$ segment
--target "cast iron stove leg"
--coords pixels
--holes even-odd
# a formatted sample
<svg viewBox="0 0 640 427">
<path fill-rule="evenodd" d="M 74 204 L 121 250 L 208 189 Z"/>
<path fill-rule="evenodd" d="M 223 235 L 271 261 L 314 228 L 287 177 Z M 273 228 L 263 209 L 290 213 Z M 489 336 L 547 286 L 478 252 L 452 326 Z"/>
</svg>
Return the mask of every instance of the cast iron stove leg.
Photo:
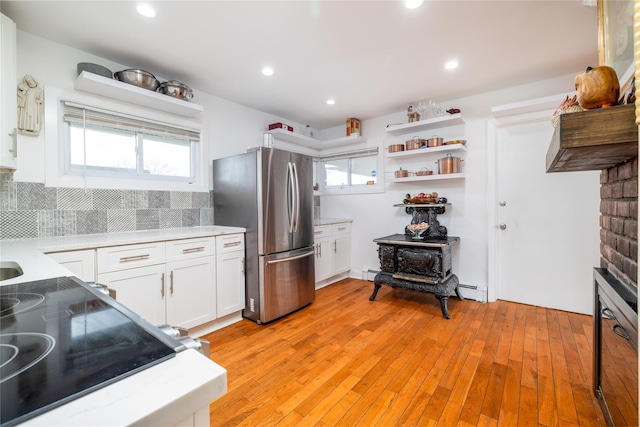
<svg viewBox="0 0 640 427">
<path fill-rule="evenodd" d="M 379 283 L 374 282 L 374 289 L 372 294 L 369 299 L 370 301 L 374 301 L 380 288 L 381 288 L 381 284 Z"/>
<path fill-rule="evenodd" d="M 450 317 L 448 309 L 448 297 L 446 296 L 442 296 L 436 295 L 436 297 L 439 301 L 441 306 L 441 310 L 444 318 L 449 319 L 450 319 Z"/>
</svg>

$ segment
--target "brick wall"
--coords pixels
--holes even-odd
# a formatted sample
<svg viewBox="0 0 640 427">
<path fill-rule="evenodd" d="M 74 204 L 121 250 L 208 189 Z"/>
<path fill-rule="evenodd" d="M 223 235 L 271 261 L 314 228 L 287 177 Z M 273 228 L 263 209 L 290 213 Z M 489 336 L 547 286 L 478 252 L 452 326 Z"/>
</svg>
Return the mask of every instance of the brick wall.
<svg viewBox="0 0 640 427">
<path fill-rule="evenodd" d="M 601 187 L 600 222 L 600 233 L 601 237 L 600 250 L 601 255 L 600 266 L 607 269 L 620 280 L 637 287 L 637 276 L 638 246 L 637 242 L 638 218 L 638 157 L 625 163 L 602 171 L 600 178 Z"/>
</svg>

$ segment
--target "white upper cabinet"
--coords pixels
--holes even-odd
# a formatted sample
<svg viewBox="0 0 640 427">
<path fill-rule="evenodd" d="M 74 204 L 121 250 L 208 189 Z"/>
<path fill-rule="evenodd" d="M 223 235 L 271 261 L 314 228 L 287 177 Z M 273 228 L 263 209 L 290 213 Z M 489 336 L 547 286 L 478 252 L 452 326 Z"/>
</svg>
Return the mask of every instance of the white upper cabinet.
<svg viewBox="0 0 640 427">
<path fill-rule="evenodd" d="M 4 15 L 0 15 L 0 92 L 1 96 L 0 123 L 0 168 L 15 170 L 17 166 L 17 95 L 16 60 L 16 25 L 12 20 Z"/>
</svg>

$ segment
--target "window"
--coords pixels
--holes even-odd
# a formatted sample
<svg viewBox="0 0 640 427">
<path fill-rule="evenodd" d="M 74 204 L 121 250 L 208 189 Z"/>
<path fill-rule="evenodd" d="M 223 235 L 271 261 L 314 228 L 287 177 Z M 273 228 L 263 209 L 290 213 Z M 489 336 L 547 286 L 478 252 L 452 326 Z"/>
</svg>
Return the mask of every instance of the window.
<svg viewBox="0 0 640 427">
<path fill-rule="evenodd" d="M 378 149 L 375 148 L 361 151 L 324 156 L 319 157 L 318 162 L 320 166 L 317 172 L 323 175 L 318 179 L 323 183 L 322 190 L 331 190 L 363 188 L 367 186 L 375 186 L 378 182 L 377 172 L 378 168 Z"/>
<path fill-rule="evenodd" d="M 100 176 L 105 177 L 129 177 L 137 179 L 165 180 L 192 183 L 196 175 L 195 159 L 196 147 L 200 140 L 200 132 L 151 121 L 63 101 L 64 151 L 64 175 Z"/>
</svg>

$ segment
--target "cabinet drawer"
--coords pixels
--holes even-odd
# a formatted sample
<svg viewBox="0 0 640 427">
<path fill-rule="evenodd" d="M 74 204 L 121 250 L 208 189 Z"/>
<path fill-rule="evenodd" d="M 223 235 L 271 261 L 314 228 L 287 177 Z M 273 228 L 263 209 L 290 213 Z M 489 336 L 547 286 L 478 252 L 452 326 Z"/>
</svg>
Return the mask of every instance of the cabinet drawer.
<svg viewBox="0 0 640 427">
<path fill-rule="evenodd" d="M 165 263 L 165 242 L 154 242 L 150 243 L 102 248 L 98 248 L 97 255 L 98 273 L 102 273 L 158 264 Z"/>
<path fill-rule="evenodd" d="M 322 226 L 315 226 L 314 229 L 314 240 L 317 240 L 326 237 L 330 236 L 332 234 L 331 225 L 324 225 Z"/>
<path fill-rule="evenodd" d="M 350 234 L 351 232 L 351 223 L 338 223 L 332 225 L 332 233 L 333 235 L 337 235 Z"/>
<path fill-rule="evenodd" d="M 178 260 L 195 258 L 215 255 L 215 237 L 206 237 L 202 238 L 196 238 L 173 241 L 166 242 L 166 261 L 170 262 Z"/>
<path fill-rule="evenodd" d="M 244 251 L 244 233 L 237 233 L 239 234 L 220 235 L 216 237 L 216 253 L 220 254 L 235 251 Z"/>
</svg>

